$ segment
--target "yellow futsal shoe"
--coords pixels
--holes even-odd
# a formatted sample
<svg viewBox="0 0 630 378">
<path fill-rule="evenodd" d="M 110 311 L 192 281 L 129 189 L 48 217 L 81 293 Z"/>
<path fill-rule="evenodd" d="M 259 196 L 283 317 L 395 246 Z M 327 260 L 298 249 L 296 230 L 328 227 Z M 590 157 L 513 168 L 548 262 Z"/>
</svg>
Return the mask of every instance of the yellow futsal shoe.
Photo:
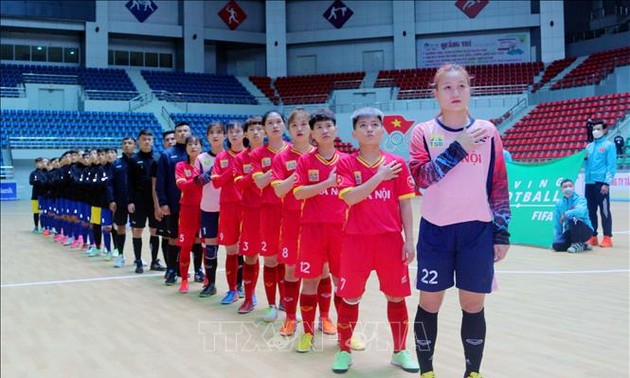
<svg viewBox="0 0 630 378">
<path fill-rule="evenodd" d="M 434 372 L 432 371 L 427 371 L 429 372 L 422 373 L 420 376 L 420 378 L 436 378 L 436 376 Z"/>
<path fill-rule="evenodd" d="M 355 351 L 364 351 L 366 348 L 365 343 L 353 337 L 350 341 L 350 348 Z"/>
<path fill-rule="evenodd" d="M 483 378 L 483 377 L 480 373 L 476 372 L 472 372 L 467 376 L 464 378 Z"/>
<path fill-rule="evenodd" d="M 295 348 L 297 352 L 301 353 L 305 353 L 309 352 L 312 348 L 312 344 L 313 336 L 314 335 L 307 333 L 301 335 Z"/>
</svg>

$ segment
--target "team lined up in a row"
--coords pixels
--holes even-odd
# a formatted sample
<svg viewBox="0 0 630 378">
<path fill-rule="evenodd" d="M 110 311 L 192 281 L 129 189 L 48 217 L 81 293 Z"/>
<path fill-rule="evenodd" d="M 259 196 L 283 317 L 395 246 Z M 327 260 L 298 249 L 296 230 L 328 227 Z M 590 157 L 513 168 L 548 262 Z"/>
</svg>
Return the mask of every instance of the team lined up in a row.
<svg viewBox="0 0 630 378">
<path fill-rule="evenodd" d="M 352 334 L 358 318 L 359 305 L 369 274 L 375 270 L 387 302 L 387 312 L 394 345 L 391 363 L 411 372 L 421 371 L 421 378 L 432 378 L 438 314 L 446 289 L 457 284 L 462 312 L 461 336 L 466 360 L 465 378 L 478 378 L 485 342 L 484 298 L 492 289 L 495 262 L 501 261 L 508 251 L 510 214 L 505 164 L 498 130 L 489 122 L 472 118 L 468 112 L 470 77 L 462 66 L 446 64 L 436 72 L 434 93 L 441 111 L 437 117 L 414 127 L 410 148 L 409 169 L 402 158 L 384 152 L 379 147 L 384 134 L 382 111 L 372 108 L 361 108 L 352 114 L 352 134 L 359 144 L 359 151 L 351 155 L 340 154 L 333 146 L 338 132 L 334 113 L 323 109 L 310 114 L 298 109 L 287 120 L 292 145 L 284 141 L 285 119 L 276 110 L 243 123 L 210 124 L 206 133 L 213 150 L 202 154 L 200 138 L 190 135 L 190 127 L 183 123 L 175 126 L 176 144 L 164 151 L 155 164 L 155 189 L 150 206 L 147 191 L 143 198 L 146 202 L 120 206 L 126 197 L 114 197 L 109 206 L 117 220 L 125 210 L 161 221 L 169 244 L 165 251 L 167 286 L 176 283 L 178 270 L 182 279 L 179 292 L 188 292 L 188 272 L 191 251 L 200 256 L 200 236 L 204 238 L 206 283 L 202 295 L 215 294 L 217 244 L 227 247 L 226 272 L 229 291 L 222 301 L 225 305 L 238 301 L 238 255 L 243 257 L 242 273 L 245 299 L 237 312 L 249 313 L 256 307 L 255 292 L 261 255 L 264 261 L 263 278 L 268 305 L 262 318 L 267 322 L 277 320 L 279 305 L 284 307 L 287 315 L 280 332 L 288 336 L 296 331 L 296 306 L 299 299 L 304 328 L 295 348 L 302 353 L 312 349 L 316 307 L 319 303 L 323 331 L 336 332 L 328 317 L 325 298 L 331 296 L 330 275 L 335 285 L 334 301 L 338 316 L 339 349 L 331 368 L 338 373 L 347 371 L 352 363 Z M 408 317 L 405 299 L 411 292 L 407 265 L 414 260 L 416 249 L 420 256 L 415 286 L 422 292 L 414 324 L 419 365 L 406 349 Z M 415 194 L 414 182 L 425 190 L 417 249 L 413 246 L 411 197 Z M 112 179 L 112 191 L 121 190 L 122 184 Z M 113 170 L 112 176 L 129 169 L 122 166 Z M 275 298 L 278 288 L 281 294 L 280 304 Z M 222 150 L 226 134 L 228 150 Z"/>
</svg>

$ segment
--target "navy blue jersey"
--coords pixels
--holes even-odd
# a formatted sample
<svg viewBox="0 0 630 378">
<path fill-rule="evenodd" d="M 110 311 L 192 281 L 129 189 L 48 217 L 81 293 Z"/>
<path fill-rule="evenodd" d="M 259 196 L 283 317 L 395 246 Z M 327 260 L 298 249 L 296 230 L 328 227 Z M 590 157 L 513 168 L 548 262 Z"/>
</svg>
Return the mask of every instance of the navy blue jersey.
<svg viewBox="0 0 630 378">
<path fill-rule="evenodd" d="M 107 198 L 108 202 L 116 202 L 118 207 L 125 206 L 128 204 L 129 195 L 128 180 L 128 169 L 129 157 L 126 155 L 123 156 L 115 160 L 111 169 L 111 179 L 108 183 L 107 192 Z"/>
<path fill-rule="evenodd" d="M 178 144 L 165 150 L 161 155 L 157 166 L 156 185 L 156 190 L 159 203 L 160 206 L 168 205 L 172 213 L 178 213 L 180 208 L 179 203 L 181 193 L 175 182 L 175 167 L 178 162 L 187 161 L 186 144 Z"/>
<path fill-rule="evenodd" d="M 37 169 L 32 171 L 29 177 L 29 183 L 32 187 L 32 192 L 31 199 L 33 200 L 38 199 L 39 196 L 44 194 L 45 189 L 44 188 L 46 184 L 45 179 L 46 181 L 46 172 L 42 169 Z"/>
</svg>

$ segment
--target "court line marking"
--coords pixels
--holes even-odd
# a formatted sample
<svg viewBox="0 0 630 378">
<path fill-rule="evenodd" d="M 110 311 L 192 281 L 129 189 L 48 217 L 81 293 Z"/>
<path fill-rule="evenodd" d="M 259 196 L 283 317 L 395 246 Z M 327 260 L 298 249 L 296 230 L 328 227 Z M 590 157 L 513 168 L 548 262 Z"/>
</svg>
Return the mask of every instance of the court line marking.
<svg viewBox="0 0 630 378">
<path fill-rule="evenodd" d="M 101 281 L 118 280 L 133 279 L 151 277 L 159 276 L 163 276 L 165 273 L 157 273 L 153 274 L 132 275 L 124 276 L 98 277 L 93 278 L 77 279 L 64 280 L 44 281 L 36 281 L 32 282 L 1 284 L 0 288 L 23 287 L 45 285 L 63 284 L 72 283 L 96 282 Z"/>
<path fill-rule="evenodd" d="M 630 273 L 630 269 L 594 269 L 592 270 L 578 270 L 568 271 L 556 270 L 495 270 L 495 273 L 504 274 L 595 274 L 618 273 Z M 417 270 L 417 266 L 410 266 L 409 269 L 413 270 Z"/>
<path fill-rule="evenodd" d="M 630 269 L 597 269 L 595 270 L 581 270 L 567 271 L 553 270 L 545 271 L 515 270 L 496 270 L 495 273 L 506 274 L 590 274 L 613 273 L 629 273 Z"/>
<path fill-rule="evenodd" d="M 102 277 L 79 279 L 47 281 L 38 281 L 30 282 L 1 284 L 0 288 L 26 287 L 46 285 L 65 284 L 117 280 L 134 279 L 150 277 L 163 276 L 163 273 L 156 273 L 154 274 L 147 274 L 122 276 Z M 548 271 L 522 270 L 497 270 L 496 273 L 505 274 L 595 274 L 618 273 L 630 273 L 630 269 L 600 269 L 598 270 L 586 270 L 564 271 L 552 270 Z M 413 266 L 409 268 L 414 271 L 417 267 Z"/>
</svg>

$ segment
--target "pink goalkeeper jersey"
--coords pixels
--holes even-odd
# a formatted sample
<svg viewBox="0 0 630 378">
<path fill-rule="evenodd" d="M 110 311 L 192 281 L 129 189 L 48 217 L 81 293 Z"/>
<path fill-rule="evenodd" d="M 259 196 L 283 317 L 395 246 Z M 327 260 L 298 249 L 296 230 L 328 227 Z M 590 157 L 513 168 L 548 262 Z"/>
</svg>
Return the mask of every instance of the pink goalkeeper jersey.
<svg viewBox="0 0 630 378">
<path fill-rule="evenodd" d="M 219 208 L 221 188 L 215 188 L 211 181 L 203 186 L 202 198 L 200 207 L 203 212 L 219 212 Z M 202 173 L 208 172 L 214 166 L 215 157 L 210 153 L 206 152 L 201 154 L 197 158 L 197 163 L 201 168 Z"/>
<path fill-rule="evenodd" d="M 501 139 L 497 130 L 491 122 L 483 120 L 473 120 L 468 127 L 480 127 L 487 130 L 487 139 L 468 154 L 458 143 L 451 145 L 460 133 L 462 129 L 452 129 L 444 125 L 436 118 L 418 125 L 413 129 L 410 150 L 410 166 L 413 177 L 420 188 L 425 188 L 421 210 L 422 217 L 434 224 L 441 226 L 470 221 L 494 222 L 495 232 L 506 232 L 510 214 L 507 187 L 507 179 Z"/>
</svg>

